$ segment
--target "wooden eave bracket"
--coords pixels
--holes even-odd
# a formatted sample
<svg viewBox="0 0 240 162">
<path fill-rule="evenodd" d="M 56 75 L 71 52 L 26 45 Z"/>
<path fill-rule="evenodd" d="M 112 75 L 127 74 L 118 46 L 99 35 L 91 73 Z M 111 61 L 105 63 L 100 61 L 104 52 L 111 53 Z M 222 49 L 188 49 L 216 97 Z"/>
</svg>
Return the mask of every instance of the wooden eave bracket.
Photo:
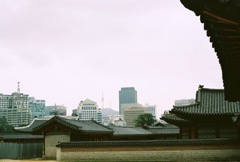
<svg viewBox="0 0 240 162">
<path fill-rule="evenodd" d="M 210 17 L 215 19 L 221 22 L 228 24 L 237 25 L 235 26 L 240 26 L 240 23 L 238 22 L 234 22 L 236 21 L 229 20 L 225 18 L 212 13 L 208 11 L 203 11 L 202 14 L 203 14 Z"/>
</svg>

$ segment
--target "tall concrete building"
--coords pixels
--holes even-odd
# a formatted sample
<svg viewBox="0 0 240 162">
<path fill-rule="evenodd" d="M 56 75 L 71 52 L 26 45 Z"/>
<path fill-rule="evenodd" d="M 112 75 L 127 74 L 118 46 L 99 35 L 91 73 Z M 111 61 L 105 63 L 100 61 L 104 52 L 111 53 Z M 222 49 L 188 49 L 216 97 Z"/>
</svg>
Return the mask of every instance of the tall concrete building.
<svg viewBox="0 0 240 162">
<path fill-rule="evenodd" d="M 125 104 L 121 104 L 121 109 L 122 113 L 124 113 L 124 110 L 128 108 L 134 107 L 138 107 L 139 108 L 143 107 L 142 104 L 136 103 L 127 103 Z M 123 115 L 124 114 L 122 114 L 122 115 Z"/>
<path fill-rule="evenodd" d="M 29 104 L 28 102 L 29 106 L 29 110 L 30 109 L 32 114 L 32 118 L 43 117 L 45 116 L 45 100 L 38 100 L 33 97 L 29 97 Z"/>
<path fill-rule="evenodd" d="M 73 109 L 72 112 L 72 116 L 78 116 L 78 112 L 77 114 L 78 109 Z"/>
<path fill-rule="evenodd" d="M 156 105 L 152 105 L 146 104 L 145 104 L 144 108 L 145 107 L 147 112 L 145 113 L 149 113 L 153 115 L 151 116 L 154 116 L 156 119 Z"/>
<path fill-rule="evenodd" d="M 99 108 L 98 107 L 97 103 L 89 99 L 87 99 L 85 100 L 80 102 L 78 108 L 77 112 L 79 117 L 79 120 L 94 120 L 99 123 L 102 123 L 102 114 Z"/>
<path fill-rule="evenodd" d="M 9 124 L 15 126 L 19 126 L 28 125 L 31 121 L 31 112 L 28 106 L 28 95 L 26 94 L 20 93 L 20 89 L 19 84 L 18 82 L 18 87 L 17 92 L 15 92 L 10 95 L 8 95 L 0 94 L 0 117 L 6 117 L 7 120 Z"/>
<path fill-rule="evenodd" d="M 125 88 L 121 88 L 121 90 L 119 92 L 119 114 L 122 115 L 123 115 L 122 103 L 123 104 L 136 104 L 137 102 L 137 92 L 134 87 L 123 87 Z"/>
<path fill-rule="evenodd" d="M 129 127 L 135 127 L 135 121 L 138 117 L 141 113 L 142 114 L 146 113 L 146 108 L 144 107 L 130 107 L 132 108 L 128 108 L 124 110 L 124 119 L 126 123 L 126 126 Z"/>
</svg>

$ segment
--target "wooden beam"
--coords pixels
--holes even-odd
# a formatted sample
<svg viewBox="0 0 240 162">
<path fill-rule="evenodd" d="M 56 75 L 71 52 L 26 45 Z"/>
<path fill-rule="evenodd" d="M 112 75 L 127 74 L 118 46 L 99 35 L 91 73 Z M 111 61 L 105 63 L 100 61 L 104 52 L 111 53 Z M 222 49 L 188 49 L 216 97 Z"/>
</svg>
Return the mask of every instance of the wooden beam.
<svg viewBox="0 0 240 162">
<path fill-rule="evenodd" d="M 203 14 L 207 16 L 209 16 L 215 19 L 225 23 L 228 24 L 230 24 L 240 26 L 240 23 L 230 20 L 227 19 L 220 16 L 214 14 L 208 11 L 203 11 Z"/>
</svg>

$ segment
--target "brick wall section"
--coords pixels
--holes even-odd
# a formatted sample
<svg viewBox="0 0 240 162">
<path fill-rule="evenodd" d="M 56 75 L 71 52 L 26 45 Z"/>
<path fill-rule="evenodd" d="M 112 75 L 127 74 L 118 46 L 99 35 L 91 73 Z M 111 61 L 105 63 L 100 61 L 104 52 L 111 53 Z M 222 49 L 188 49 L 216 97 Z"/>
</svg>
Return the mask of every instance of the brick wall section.
<svg viewBox="0 0 240 162">
<path fill-rule="evenodd" d="M 57 145 L 57 161 L 63 160 L 92 161 L 96 160 L 105 161 L 140 161 L 138 160 L 147 161 L 188 161 L 236 161 L 240 160 L 240 141 L 236 139 L 209 139 L 205 140 L 173 140 L 165 141 L 167 140 L 145 141 L 93 141 L 71 142 L 64 142 Z"/>
<path fill-rule="evenodd" d="M 61 148 L 58 148 L 57 153 L 57 159 L 58 161 L 62 160 L 66 160 L 89 161 L 100 160 L 109 161 L 115 161 L 113 160 L 122 161 L 139 161 L 137 160 L 146 161 L 235 161 L 240 160 L 240 149 L 226 149 L 218 150 L 214 149 L 198 150 L 194 149 L 194 150 L 149 150 L 142 151 L 144 150 L 138 151 L 94 151 L 85 151 L 77 152 L 79 151 L 73 152 L 61 152 Z"/>
<path fill-rule="evenodd" d="M 48 159 L 56 159 L 56 145 L 59 144 L 57 143 L 61 141 L 62 142 L 69 142 L 70 140 L 70 136 L 68 135 L 46 135 L 45 138 L 45 158 Z"/>
<path fill-rule="evenodd" d="M 197 146 L 145 146 L 141 147 L 135 146 L 128 146 L 122 147 L 124 146 L 112 147 L 66 147 L 61 148 L 61 152 L 95 152 L 114 151 L 154 151 L 179 150 L 219 150 L 219 148 L 224 149 L 240 149 L 240 146 L 238 145 L 199 145 Z"/>
</svg>

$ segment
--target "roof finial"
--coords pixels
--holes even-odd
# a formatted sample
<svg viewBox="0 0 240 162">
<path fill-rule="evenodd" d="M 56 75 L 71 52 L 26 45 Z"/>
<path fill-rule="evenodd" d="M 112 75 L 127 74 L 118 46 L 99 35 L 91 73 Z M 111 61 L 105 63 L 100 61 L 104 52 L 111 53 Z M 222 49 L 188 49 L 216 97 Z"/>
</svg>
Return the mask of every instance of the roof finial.
<svg viewBox="0 0 240 162">
<path fill-rule="evenodd" d="M 16 82 L 18 83 L 17 93 L 20 93 L 20 82 Z"/>
</svg>

